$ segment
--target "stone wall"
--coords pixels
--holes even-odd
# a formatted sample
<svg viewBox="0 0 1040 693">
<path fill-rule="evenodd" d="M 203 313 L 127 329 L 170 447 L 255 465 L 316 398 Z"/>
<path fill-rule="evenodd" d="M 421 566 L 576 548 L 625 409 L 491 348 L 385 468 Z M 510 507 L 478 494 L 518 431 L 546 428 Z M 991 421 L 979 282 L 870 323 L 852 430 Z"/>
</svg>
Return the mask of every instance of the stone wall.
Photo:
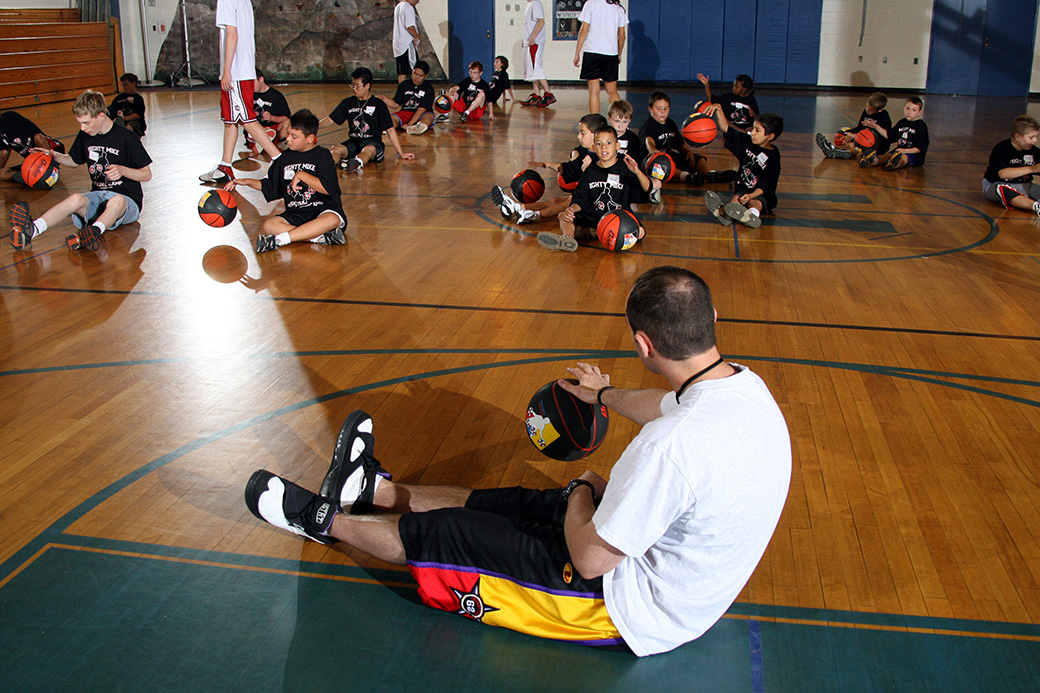
<svg viewBox="0 0 1040 693">
<path fill-rule="evenodd" d="M 395 0 L 252 0 L 254 7 L 257 64 L 269 81 L 349 81 L 351 72 L 358 66 L 370 67 L 377 79 L 397 81 L 391 41 Z M 186 3 L 192 67 L 212 82 L 219 81 L 219 31 L 215 25 L 216 0 L 180 0 Z M 156 70 L 156 79 L 165 80 L 184 63 L 183 25 L 180 4 L 161 50 Z M 419 16 L 418 24 L 420 36 L 419 56 L 431 65 L 430 80 L 444 81 L 446 76 Z"/>
</svg>

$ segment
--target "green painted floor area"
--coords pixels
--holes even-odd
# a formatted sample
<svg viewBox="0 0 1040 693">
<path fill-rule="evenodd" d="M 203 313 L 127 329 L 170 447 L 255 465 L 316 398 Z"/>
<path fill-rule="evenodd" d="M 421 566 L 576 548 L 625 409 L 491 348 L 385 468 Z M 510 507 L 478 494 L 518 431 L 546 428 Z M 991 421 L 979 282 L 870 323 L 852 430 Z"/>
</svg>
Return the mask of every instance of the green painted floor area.
<svg viewBox="0 0 1040 693">
<path fill-rule="evenodd" d="M 742 618 L 722 619 L 706 636 L 671 653 L 647 658 L 552 642 L 478 624 L 421 606 L 411 591 L 347 581 L 125 556 L 52 547 L 0 589 L 0 690 L 301 691 L 385 690 L 750 691 L 966 690 L 1040 691 L 1040 642 L 921 634 L 882 630 L 786 624 Z"/>
</svg>

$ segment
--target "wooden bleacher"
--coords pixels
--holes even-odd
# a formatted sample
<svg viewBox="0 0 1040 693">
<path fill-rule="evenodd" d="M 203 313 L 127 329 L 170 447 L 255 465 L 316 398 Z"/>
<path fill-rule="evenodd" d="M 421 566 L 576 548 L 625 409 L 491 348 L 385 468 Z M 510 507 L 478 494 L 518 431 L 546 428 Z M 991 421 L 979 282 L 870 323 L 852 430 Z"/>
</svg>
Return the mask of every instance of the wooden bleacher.
<svg viewBox="0 0 1040 693">
<path fill-rule="evenodd" d="M 117 78 L 122 71 L 121 48 L 118 20 L 114 18 L 107 22 L 79 22 L 80 11 L 76 9 L 0 9 L 0 109 L 74 99 L 84 90 L 89 88 L 108 94 L 116 92 Z"/>
</svg>

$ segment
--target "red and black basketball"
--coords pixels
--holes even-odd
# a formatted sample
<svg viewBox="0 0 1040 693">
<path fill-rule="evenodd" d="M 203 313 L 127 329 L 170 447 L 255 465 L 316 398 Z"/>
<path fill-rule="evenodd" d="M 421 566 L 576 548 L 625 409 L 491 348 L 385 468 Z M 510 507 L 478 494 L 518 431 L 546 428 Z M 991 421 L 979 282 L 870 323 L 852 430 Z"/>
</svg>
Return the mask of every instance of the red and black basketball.
<svg viewBox="0 0 1040 693">
<path fill-rule="evenodd" d="M 526 169 L 516 174 L 512 180 L 510 186 L 515 199 L 524 204 L 536 202 L 542 197 L 545 189 L 545 184 L 543 179 L 537 171 L 530 169 Z"/>
<path fill-rule="evenodd" d="M 850 132 L 852 129 L 847 127 L 835 133 L 833 140 L 835 146 L 845 146 L 853 133 Z"/>
<path fill-rule="evenodd" d="M 566 182 L 562 173 L 558 175 L 557 183 L 562 191 L 571 192 L 577 188 L 578 182 L 577 180 L 570 182 Z"/>
<path fill-rule="evenodd" d="M 866 153 L 875 149 L 877 145 L 877 138 L 875 133 L 872 129 L 866 128 L 855 133 L 855 144 L 865 153 Z"/>
<path fill-rule="evenodd" d="M 237 202 L 232 194 L 222 189 L 207 191 L 199 201 L 199 217 L 208 225 L 214 227 L 222 227 L 231 223 L 237 215 Z"/>
<path fill-rule="evenodd" d="M 607 407 L 587 403 L 566 392 L 555 380 L 541 387 L 530 400 L 525 418 L 527 432 L 533 444 L 544 455 L 560 461 L 572 461 L 584 458 L 596 450 L 604 440 L 609 422 Z M 576 384 L 576 380 L 569 381 Z"/>
<path fill-rule="evenodd" d="M 445 95 L 441 94 L 434 99 L 434 109 L 439 114 L 446 114 L 452 110 L 452 101 Z"/>
<path fill-rule="evenodd" d="M 617 252 L 627 250 L 633 246 L 638 240 L 638 234 L 640 226 L 639 221 L 631 211 L 620 209 L 603 215 L 597 226 L 596 233 L 600 241 L 608 250 Z"/>
<path fill-rule="evenodd" d="M 714 139 L 717 133 L 717 125 L 715 119 L 709 116 L 699 112 L 695 112 L 687 117 L 684 121 L 681 128 L 681 133 L 684 141 L 692 147 L 699 148 L 707 145 Z"/>
<path fill-rule="evenodd" d="M 695 103 L 694 109 L 694 113 L 704 113 L 706 109 L 710 106 L 712 102 L 702 100 Z"/>
<path fill-rule="evenodd" d="M 670 180 L 673 176 L 676 168 L 673 159 L 669 154 L 662 152 L 657 152 L 649 155 L 645 161 L 644 166 L 644 171 L 648 177 L 666 182 Z"/>
<path fill-rule="evenodd" d="M 53 187 L 58 180 L 59 176 L 58 166 L 49 154 L 42 152 L 33 152 L 26 157 L 21 166 L 21 175 L 26 185 L 37 190 L 47 190 Z"/>
</svg>

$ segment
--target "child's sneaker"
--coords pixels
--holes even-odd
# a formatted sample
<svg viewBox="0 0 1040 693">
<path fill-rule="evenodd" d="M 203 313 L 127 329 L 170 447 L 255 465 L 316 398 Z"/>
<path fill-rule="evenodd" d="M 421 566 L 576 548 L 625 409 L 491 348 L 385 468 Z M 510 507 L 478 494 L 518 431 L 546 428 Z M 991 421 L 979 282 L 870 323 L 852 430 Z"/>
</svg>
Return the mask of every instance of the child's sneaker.
<svg viewBox="0 0 1040 693">
<path fill-rule="evenodd" d="M 435 123 L 444 123 L 449 121 L 449 113 L 445 113 L 435 116 Z"/>
<path fill-rule="evenodd" d="M 728 217 L 723 209 L 724 204 L 720 196 L 715 192 L 711 190 L 704 191 L 704 198 L 705 204 L 710 213 L 723 225 L 730 225 L 733 220 Z"/>
<path fill-rule="evenodd" d="M 746 207 L 736 202 L 731 202 L 724 205 L 723 209 L 726 215 L 732 219 L 741 223 L 751 228 L 758 228 L 761 224 L 761 220 L 759 216 L 753 213 Z"/>
<path fill-rule="evenodd" d="M 815 141 L 817 145 L 822 151 L 826 158 L 835 159 L 851 159 L 853 155 L 850 151 L 836 147 L 830 143 L 822 133 L 816 133 L 815 137 Z"/>
<path fill-rule="evenodd" d="M 346 245 L 346 240 L 343 228 L 337 226 L 337 228 L 323 234 L 311 240 L 312 243 L 328 245 Z"/>
<path fill-rule="evenodd" d="M 257 253 L 262 253 L 277 249 L 279 245 L 274 235 L 267 235 L 261 234 L 256 237 L 255 249 Z"/>
<path fill-rule="evenodd" d="M 424 122 L 420 122 L 415 124 L 411 125 L 406 128 L 406 133 L 410 135 L 420 135 L 427 131 L 428 127 Z"/>
<path fill-rule="evenodd" d="M 69 249 L 74 250 L 88 250 L 97 251 L 99 247 L 99 240 L 101 236 L 100 228 L 92 224 L 82 227 L 76 234 L 67 236 L 66 243 Z"/>
<path fill-rule="evenodd" d="M 16 201 L 11 206 L 8 217 L 11 228 L 11 241 L 12 245 L 16 250 L 20 250 L 31 243 L 33 228 L 33 224 L 29 208 L 28 203 L 24 201 Z"/>
<path fill-rule="evenodd" d="M 870 151 L 860 157 L 858 164 L 859 168 L 868 168 L 876 166 L 878 162 L 876 152 Z"/>
<path fill-rule="evenodd" d="M 348 160 L 346 166 L 344 167 L 346 171 L 352 173 L 357 172 L 363 169 L 364 164 L 360 159 L 355 157 Z"/>
<path fill-rule="evenodd" d="M 535 93 L 531 93 L 527 100 L 520 102 L 520 106 L 540 106 L 542 98 Z"/>
<path fill-rule="evenodd" d="M 226 165 L 220 164 L 213 170 L 199 176 L 200 181 L 206 183 L 226 184 L 228 182 L 235 179 L 234 173 L 232 168 Z"/>
<path fill-rule="evenodd" d="M 655 188 L 650 191 L 649 195 L 649 199 L 652 204 L 660 204 L 662 200 L 661 193 L 661 188 Z"/>
<path fill-rule="evenodd" d="M 1034 214 L 1035 212 L 1039 218 L 1040 216 L 1040 201 L 1035 201 L 1033 204 L 1032 208 L 1034 212 Z"/>
<path fill-rule="evenodd" d="M 519 215 L 524 211 L 520 205 L 506 194 L 500 186 L 494 186 L 491 192 L 492 199 L 498 207 L 503 218 L 508 220 L 514 215 Z"/>
<path fill-rule="evenodd" d="M 319 491 L 320 496 L 332 499 L 340 510 L 349 507 L 351 514 L 363 514 L 372 510 L 376 481 L 376 477 L 392 478 L 374 456 L 373 420 L 368 414 L 360 410 L 355 410 L 344 421 L 337 436 L 331 463 Z"/>
<path fill-rule="evenodd" d="M 539 212 L 525 209 L 521 209 L 518 215 L 517 224 L 522 224 L 534 222 L 540 218 Z"/>
<path fill-rule="evenodd" d="M 537 233 L 536 241 L 543 247 L 550 250 L 559 250 L 569 252 L 575 252 L 579 246 L 578 242 L 572 237 L 561 234 L 546 232 Z"/>
<path fill-rule="evenodd" d="M 1012 200 L 1021 194 L 1019 191 L 1012 186 L 1007 184 L 997 184 L 997 193 L 1003 205 L 1007 209 L 1013 209 Z"/>
<path fill-rule="evenodd" d="M 705 180 L 705 175 L 699 171 L 689 172 L 686 181 L 689 185 L 700 186 L 704 184 Z"/>
<path fill-rule="evenodd" d="M 325 545 L 335 544 L 337 540 L 328 534 L 336 511 L 333 501 L 313 493 L 266 470 L 257 470 L 250 478 L 245 489 L 245 503 L 254 516 L 275 526 Z"/>
<path fill-rule="evenodd" d="M 901 168 L 905 159 L 905 153 L 897 151 L 892 154 L 883 166 L 883 170 L 890 171 Z"/>
<path fill-rule="evenodd" d="M 545 92 L 542 97 L 538 102 L 537 106 L 542 108 L 547 107 L 552 104 L 556 102 L 556 98 L 553 94 L 549 92 Z"/>
</svg>

